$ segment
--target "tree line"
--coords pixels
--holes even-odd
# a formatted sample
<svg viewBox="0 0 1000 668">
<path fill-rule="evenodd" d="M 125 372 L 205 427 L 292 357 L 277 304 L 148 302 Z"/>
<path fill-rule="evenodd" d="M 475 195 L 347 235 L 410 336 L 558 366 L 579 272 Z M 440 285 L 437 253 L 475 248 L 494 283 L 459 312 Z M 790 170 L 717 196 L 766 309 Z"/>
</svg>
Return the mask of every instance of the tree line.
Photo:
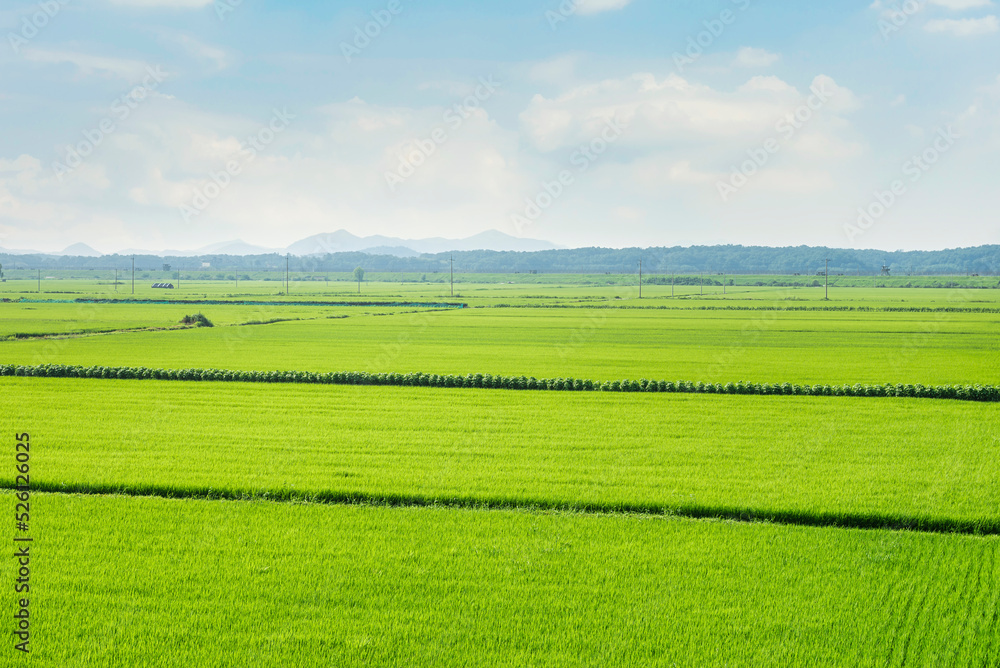
<svg viewBox="0 0 1000 668">
<path fill-rule="evenodd" d="M 638 272 L 638 260 L 642 258 L 644 275 L 666 275 L 672 273 L 807 275 L 823 275 L 828 259 L 830 275 L 882 275 L 884 267 L 891 276 L 922 275 L 996 275 L 1000 269 L 1000 244 L 933 251 L 901 251 L 862 250 L 804 246 L 784 247 L 725 245 L 719 246 L 664 247 L 614 249 L 597 247 L 526 252 L 480 250 L 418 255 L 410 257 L 352 252 L 288 257 L 289 270 L 296 272 L 353 272 L 359 266 L 370 272 L 397 272 L 424 273 L 447 272 L 453 257 L 456 271 L 463 273 L 587 273 L 630 274 Z M 136 270 L 161 272 L 168 264 L 172 270 L 192 271 L 204 269 L 238 271 L 285 271 L 286 256 L 273 253 L 247 256 L 209 255 L 190 257 L 135 255 Z M 130 266 L 132 256 L 110 255 L 103 257 L 0 254 L 0 262 L 5 269 L 101 269 Z"/>
</svg>

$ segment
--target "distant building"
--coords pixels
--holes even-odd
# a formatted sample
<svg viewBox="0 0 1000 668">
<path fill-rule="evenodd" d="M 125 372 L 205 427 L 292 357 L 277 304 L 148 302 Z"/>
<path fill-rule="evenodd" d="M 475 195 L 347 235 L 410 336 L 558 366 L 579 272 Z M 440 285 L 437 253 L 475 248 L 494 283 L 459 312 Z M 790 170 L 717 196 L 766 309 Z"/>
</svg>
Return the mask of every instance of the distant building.
<svg viewBox="0 0 1000 668">
<path fill-rule="evenodd" d="M 173 289 L 174 289 L 174 285 L 171 283 L 155 283 L 150 287 L 154 288 Z"/>
</svg>

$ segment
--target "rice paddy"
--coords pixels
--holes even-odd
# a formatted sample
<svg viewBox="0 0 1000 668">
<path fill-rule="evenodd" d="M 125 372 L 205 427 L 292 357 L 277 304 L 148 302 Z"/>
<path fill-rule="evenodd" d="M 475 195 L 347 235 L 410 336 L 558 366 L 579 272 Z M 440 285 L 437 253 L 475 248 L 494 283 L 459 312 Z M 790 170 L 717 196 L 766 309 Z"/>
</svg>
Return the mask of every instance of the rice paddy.
<svg viewBox="0 0 1000 668">
<path fill-rule="evenodd" d="M 997 661 L 1000 404 L 928 398 L 593 392 L 527 392 L 471 387 L 414 387 L 0 376 L 0 404 L 10 433 L 31 433 L 32 665 L 612 665 L 996 665 Z M 319 306 L 299 302 L 346 300 L 349 286 L 294 285 L 304 294 L 282 297 L 267 282 L 189 284 L 182 298 L 240 304 L 0 303 L 0 365 L 56 364 L 281 371 L 524 375 L 529 377 L 816 384 L 999 384 L 997 290 L 841 287 L 828 303 L 814 289 L 737 285 L 724 295 L 654 286 L 640 299 L 621 285 L 602 285 L 592 283 L 465 283 L 458 290 L 463 309 L 389 307 L 373 301 L 450 299 L 446 285 L 367 283 L 364 306 Z M 68 299 L 108 297 L 108 288 L 69 278 L 56 280 Z M 14 510 L 15 470 L 5 466 L 2 496 Z M 179 327 L 182 316 L 203 312 L 215 327 Z M 15 280 L 0 288 L 12 300 L 27 296 Z M 6 559 L 0 577 L 13 582 L 15 562 Z"/>
</svg>

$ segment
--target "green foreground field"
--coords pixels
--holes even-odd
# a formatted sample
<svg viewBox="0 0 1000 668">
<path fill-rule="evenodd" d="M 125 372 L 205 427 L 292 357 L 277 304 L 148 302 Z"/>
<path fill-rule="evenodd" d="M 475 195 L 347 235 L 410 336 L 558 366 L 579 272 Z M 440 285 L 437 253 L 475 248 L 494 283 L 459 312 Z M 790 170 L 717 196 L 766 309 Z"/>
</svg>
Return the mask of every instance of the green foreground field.
<svg viewBox="0 0 1000 668">
<path fill-rule="evenodd" d="M 12 644 L 0 653 L 0 665 L 76 666 L 469 665 L 550 666 L 818 666 L 999 665 L 1000 405 L 932 399 L 540 392 L 470 389 L 1 377 L 0 406 L 8 430 L 31 433 L 32 657 L 18 664 Z M 625 277 L 521 277 L 513 283 L 492 278 L 456 286 L 462 310 L 303 305 L 304 299 L 347 299 L 352 285 L 298 282 L 286 298 L 275 281 L 185 283 L 172 299 L 234 299 L 242 304 L 152 304 L 0 303 L 0 364 L 54 364 L 267 370 L 472 373 L 621 380 L 643 378 L 716 382 L 1000 384 L 1000 295 L 995 278 L 958 280 L 970 289 L 870 288 L 846 277 L 826 302 L 817 287 L 695 287 L 645 286 L 641 301 Z M 30 295 L 28 280 L 0 284 L 0 298 L 126 297 L 92 281 L 42 281 L 47 294 Z M 442 283 L 365 283 L 362 300 L 438 300 L 450 294 Z M 212 328 L 157 330 L 199 311 L 218 325 Z M 12 465 L 0 473 L 5 509 L 14 510 Z M 2 559 L 0 579 L 13 582 L 14 559 Z M 137 284 L 137 297 L 165 295 Z"/>
<path fill-rule="evenodd" d="M 797 522 L 1000 531 L 1000 460 L 997 456 L 1000 405 L 921 399 L 520 392 L 434 388 L 274 385 L 234 383 L 22 378 L 0 377 L 0 412 L 33 434 L 36 481 L 47 489 L 125 490 L 188 494 L 222 493 L 386 499 L 407 503 L 448 503 L 645 510 L 699 515 L 774 518 Z M 14 475 L 4 472 L 2 482 L 12 484 Z"/>
<path fill-rule="evenodd" d="M 35 494 L 33 560 L 34 652 L 31 665 L 64 668 L 100 666 L 425 666 L 806 666 L 997 665 L 1000 586 L 997 537 L 952 536 L 637 517 L 421 508 L 388 508 Z M 12 559 L 0 560 L 3 581 L 13 578 Z"/>
</svg>

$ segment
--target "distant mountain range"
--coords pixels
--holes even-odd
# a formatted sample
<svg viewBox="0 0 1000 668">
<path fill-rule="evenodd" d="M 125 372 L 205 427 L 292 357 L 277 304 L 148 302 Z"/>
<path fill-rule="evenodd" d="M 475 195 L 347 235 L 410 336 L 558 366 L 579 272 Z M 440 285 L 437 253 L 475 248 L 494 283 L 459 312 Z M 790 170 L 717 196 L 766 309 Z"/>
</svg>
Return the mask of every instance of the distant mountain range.
<svg viewBox="0 0 1000 668">
<path fill-rule="evenodd" d="M 382 254 L 404 257 L 427 253 L 439 253 L 451 251 L 490 250 L 499 251 L 533 251 L 558 249 L 559 246 L 546 241 L 514 237 L 495 230 L 491 230 L 463 239 L 449 239 L 438 237 L 427 239 L 403 239 L 378 235 L 363 237 L 358 237 L 344 230 L 331 233 L 315 235 L 292 244 L 285 250 L 291 254 L 301 256 L 342 252 L 366 252 L 377 250 Z"/>
<path fill-rule="evenodd" d="M 425 253 L 437 253 L 453 251 L 489 250 L 498 251 L 535 251 L 556 249 L 561 247 L 547 241 L 514 237 L 493 229 L 464 239 L 450 239 L 438 237 L 427 239 L 405 239 L 378 235 L 359 237 L 345 230 L 339 230 L 335 232 L 314 235 L 295 242 L 285 248 L 268 248 L 236 240 L 217 243 L 193 250 L 154 250 L 130 248 L 118 251 L 117 255 L 151 255 L 167 257 L 193 257 L 211 255 L 227 255 L 240 256 L 276 253 L 300 256 L 322 255 L 341 252 L 363 252 L 374 255 L 389 255 L 399 257 L 415 257 Z M 44 253 L 33 250 L 0 249 L 0 253 L 14 255 L 41 254 L 63 256 L 100 257 L 104 254 L 84 243 L 76 243 L 57 253 Z"/>
</svg>

